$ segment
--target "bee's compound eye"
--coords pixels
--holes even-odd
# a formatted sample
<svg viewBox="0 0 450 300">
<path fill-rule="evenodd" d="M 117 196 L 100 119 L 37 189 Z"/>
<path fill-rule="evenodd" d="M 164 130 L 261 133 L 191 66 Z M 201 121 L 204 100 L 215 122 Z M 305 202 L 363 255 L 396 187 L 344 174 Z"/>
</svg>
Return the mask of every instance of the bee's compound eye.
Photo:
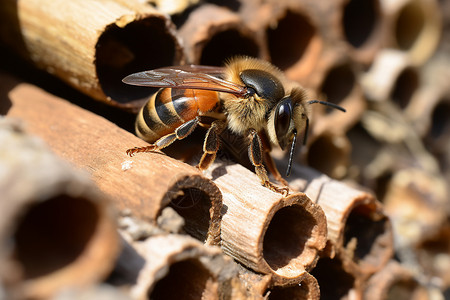
<svg viewBox="0 0 450 300">
<path fill-rule="evenodd" d="M 292 102 L 290 98 L 291 97 L 288 97 L 284 99 L 277 105 L 275 113 L 275 130 L 277 137 L 278 141 L 283 140 L 286 135 L 287 135 L 292 117 Z"/>
</svg>

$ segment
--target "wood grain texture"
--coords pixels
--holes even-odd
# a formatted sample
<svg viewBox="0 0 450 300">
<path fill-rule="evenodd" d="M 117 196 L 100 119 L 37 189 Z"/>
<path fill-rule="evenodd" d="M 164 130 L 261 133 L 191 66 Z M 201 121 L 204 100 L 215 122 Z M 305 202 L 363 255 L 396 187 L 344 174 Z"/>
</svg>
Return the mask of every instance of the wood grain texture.
<svg viewBox="0 0 450 300">
<path fill-rule="evenodd" d="M 221 194 L 216 186 L 195 168 L 159 153 L 148 153 L 130 158 L 124 152 L 129 148 L 146 144 L 141 140 L 105 119 L 49 94 L 32 85 L 22 83 L 18 84 L 7 93 L 12 107 L 6 112 L 9 116 L 23 119 L 28 129 L 33 133 L 41 137 L 49 144 L 53 151 L 90 175 L 99 188 L 112 199 L 118 209 L 130 209 L 136 216 L 155 222 L 163 207 L 171 205 L 187 220 L 186 230 L 191 234 L 209 243 L 218 243 L 220 228 L 220 210 L 222 206 Z"/>
<path fill-rule="evenodd" d="M 107 197 L 99 191 L 89 177 L 56 156 L 42 140 L 23 131 L 23 123 L 11 118 L 0 117 L 0 208 L 0 281 L 11 299 L 47 299 L 61 291 L 64 287 L 83 288 L 104 280 L 112 269 L 121 248 L 116 230 L 115 214 Z"/>
<path fill-rule="evenodd" d="M 324 214 L 320 207 L 312 203 L 304 193 L 295 193 L 285 197 L 262 186 L 254 173 L 238 164 L 222 165 L 218 164 L 210 170 L 211 176 L 223 194 L 224 210 L 221 229 L 222 247 L 223 251 L 246 266 L 258 272 L 272 275 L 273 282 L 278 285 L 290 285 L 299 283 L 307 271 L 314 267 L 319 253 L 325 246 L 326 240 L 326 222 Z"/>
</svg>

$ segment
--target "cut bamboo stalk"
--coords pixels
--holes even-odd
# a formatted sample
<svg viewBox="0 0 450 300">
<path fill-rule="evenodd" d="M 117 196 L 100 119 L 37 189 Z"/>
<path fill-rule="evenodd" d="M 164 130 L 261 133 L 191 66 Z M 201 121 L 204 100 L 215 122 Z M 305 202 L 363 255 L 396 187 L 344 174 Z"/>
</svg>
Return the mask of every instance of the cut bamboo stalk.
<svg viewBox="0 0 450 300">
<path fill-rule="evenodd" d="M 426 62 L 434 52 L 439 42 L 442 29 L 442 21 L 437 1 L 431 0 L 380 0 L 381 8 L 387 19 L 389 34 L 387 38 L 386 46 L 404 51 L 409 58 L 413 65 L 420 65 Z"/>
<path fill-rule="evenodd" d="M 74 169 L 67 163 L 55 156 L 41 140 L 24 132 L 20 123 L 7 118 L 0 117 L 0 163 L 2 171 L 0 175 L 0 285 L 6 287 L 12 299 L 46 299 L 66 288 L 83 288 L 104 280 L 112 269 L 119 252 L 119 242 L 114 219 L 115 215 L 106 197 L 99 192 L 87 175 Z"/>
<path fill-rule="evenodd" d="M 187 59 L 189 63 L 206 65 L 213 65 L 220 66 L 228 59 L 237 55 L 245 55 L 255 57 L 261 57 L 263 43 L 254 32 L 245 26 L 238 15 L 225 8 L 210 4 L 203 4 L 189 14 L 188 18 L 180 28 L 178 32 L 183 42 L 186 52 Z"/>
<path fill-rule="evenodd" d="M 368 281 L 364 293 L 364 299 L 371 300 L 394 299 L 426 300 L 430 299 L 426 288 L 417 281 L 412 273 L 403 267 L 396 261 L 390 261 L 383 270 L 372 276 Z"/>
<path fill-rule="evenodd" d="M 315 205 L 302 193 L 296 193 L 285 197 L 262 186 L 257 175 L 240 165 L 221 165 L 217 164 L 210 170 L 212 179 L 218 186 L 222 193 L 225 212 L 222 218 L 221 234 L 223 251 L 246 266 L 258 272 L 272 275 L 274 284 L 283 286 L 297 284 L 302 280 L 308 270 L 313 268 L 318 258 L 318 254 L 326 245 L 326 221 L 323 212 L 319 206 Z"/>
<path fill-rule="evenodd" d="M 405 109 L 409 104 L 414 94 L 420 85 L 420 76 L 416 67 L 412 64 L 410 58 L 405 53 L 398 50 L 389 49 L 385 49 L 379 52 L 373 64 L 367 73 L 363 74 L 361 81 L 366 97 L 372 101 L 386 101 L 393 100 L 400 108 Z"/>
<path fill-rule="evenodd" d="M 362 286 L 362 278 L 357 274 L 348 271 L 343 267 L 343 263 L 340 259 L 336 257 L 332 259 L 328 257 L 321 257 L 318 262 L 316 268 L 313 269 L 311 273 L 316 279 L 320 288 L 321 300 L 334 300 L 338 299 L 345 300 L 362 300 L 363 287 Z"/>
<path fill-rule="evenodd" d="M 167 16 L 154 10 L 148 5 L 140 5 L 138 1 L 134 1 L 125 6 L 112 0 L 98 0 L 87 3 L 80 0 L 71 1 L 31 0 L 17 2 L 9 0 L 4 2 L 0 8 L 0 39 L 16 51 L 42 69 L 60 78 L 70 85 L 98 100 L 129 109 L 139 108 L 142 99 L 151 93 L 148 89 L 131 87 L 121 83 L 123 77 L 137 71 L 181 63 L 183 59 L 183 52 L 175 33 L 175 27 Z"/>
<path fill-rule="evenodd" d="M 24 119 L 32 132 L 42 137 L 57 154 L 71 162 L 76 166 L 89 172 L 100 189 L 109 196 L 119 209 L 129 209 L 138 217 L 155 222 L 164 207 L 171 206 L 185 218 L 186 224 L 184 230 L 195 237 L 208 243 L 217 243 L 220 235 L 220 210 L 222 206 L 221 194 L 216 186 L 195 168 L 159 153 L 150 153 L 130 158 L 126 156 L 125 150 L 146 143 L 102 118 L 28 84 L 18 84 L 10 91 L 5 91 L 12 105 L 6 115 Z M 2 76 L 2 80 L 8 81 L 8 77 Z"/>
<path fill-rule="evenodd" d="M 123 285 L 124 289 L 128 290 L 131 297 L 136 300 L 153 299 L 219 299 L 220 294 L 227 295 L 231 294 L 230 286 L 226 286 L 232 279 L 237 277 L 237 269 L 231 258 L 224 256 L 219 247 L 208 247 L 193 238 L 184 235 L 168 234 L 152 236 L 143 241 L 132 241 L 124 234 L 124 242 L 129 243 L 122 254 L 117 263 L 116 270 L 117 276 L 129 277 L 129 286 Z"/>
<path fill-rule="evenodd" d="M 332 179 L 312 169 L 294 164 L 289 184 L 291 188 L 306 193 L 311 200 L 322 208 L 326 215 L 328 228 L 328 239 L 341 260 L 345 269 L 354 274 L 370 275 L 380 270 L 386 264 L 393 254 L 393 235 L 391 225 L 389 220 L 383 211 L 381 204 L 369 193 Z M 333 251 L 329 252 L 330 257 L 334 257 Z"/>
</svg>

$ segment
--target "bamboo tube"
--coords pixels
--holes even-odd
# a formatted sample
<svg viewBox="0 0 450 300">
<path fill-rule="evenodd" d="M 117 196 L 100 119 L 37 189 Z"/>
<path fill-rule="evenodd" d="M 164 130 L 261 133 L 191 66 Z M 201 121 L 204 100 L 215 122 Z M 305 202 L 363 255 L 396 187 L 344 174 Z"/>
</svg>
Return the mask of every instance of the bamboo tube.
<svg viewBox="0 0 450 300">
<path fill-rule="evenodd" d="M 5 0 L 0 8 L 0 39 L 16 51 L 40 68 L 60 78 L 70 85 L 98 100 L 129 109 L 139 108 L 140 100 L 151 93 L 149 89 L 130 87 L 121 83 L 121 79 L 130 73 L 163 66 L 177 64 L 183 61 L 182 49 L 175 34 L 175 28 L 168 17 L 146 5 L 141 5 L 136 1 L 126 6 L 111 0 L 102 0 L 90 1 L 88 5 L 83 1 L 44 1 L 36 0 L 18 1 Z"/>
<path fill-rule="evenodd" d="M 188 18 L 180 28 L 178 32 L 183 42 L 186 52 L 187 60 L 191 63 L 196 64 L 221 66 L 225 60 L 237 55 L 244 55 L 256 57 L 261 57 L 262 42 L 258 39 L 254 32 L 244 25 L 238 15 L 225 8 L 210 4 L 204 4 L 199 7 L 189 14 Z"/>
<path fill-rule="evenodd" d="M 390 222 L 384 212 L 380 203 L 369 193 L 334 180 L 314 170 L 294 164 L 289 182 L 290 188 L 306 193 L 311 200 L 322 208 L 327 218 L 328 239 L 341 260 L 345 269 L 352 273 L 357 274 L 369 275 L 380 270 L 392 256 L 393 252 L 392 230 Z M 333 257 L 333 250 L 328 254 Z"/>
<path fill-rule="evenodd" d="M 149 153 L 131 158 L 126 156 L 126 150 L 135 146 L 144 145 L 143 141 L 106 120 L 28 84 L 19 84 L 7 93 L 12 105 L 6 115 L 21 118 L 26 121 L 30 131 L 42 137 L 54 151 L 78 167 L 88 171 L 100 189 L 111 198 L 119 209 L 129 209 L 138 217 L 155 222 L 164 207 L 171 206 L 185 218 L 186 224 L 184 230 L 195 237 L 208 243 L 217 243 L 220 235 L 220 210 L 222 206 L 220 191 L 212 182 L 204 177 L 194 168 L 159 153 Z M 2 76 L 5 81 L 9 79 Z"/>
<path fill-rule="evenodd" d="M 257 175 L 240 165 L 216 165 L 210 170 L 213 180 L 222 192 L 225 212 L 222 218 L 221 233 L 223 251 L 246 266 L 258 272 L 272 275 L 274 284 L 283 286 L 297 284 L 301 281 L 307 271 L 313 268 L 318 258 L 318 252 L 325 247 L 326 237 L 326 221 L 323 213 L 319 206 L 315 205 L 303 193 L 296 193 L 285 197 L 262 186 Z"/>
<path fill-rule="evenodd" d="M 437 1 L 431 0 L 380 0 L 381 8 L 387 19 L 390 35 L 385 46 L 392 48 L 398 49 L 405 52 L 413 65 L 420 65 L 426 62 L 429 57 L 434 53 L 440 39 L 442 22 Z"/>
<path fill-rule="evenodd" d="M 420 76 L 417 68 L 413 66 L 409 57 L 405 53 L 398 50 L 386 49 L 379 52 L 373 64 L 368 72 L 362 76 L 361 81 L 366 97 L 373 101 L 386 101 L 391 100 L 395 102 L 400 108 L 405 109 L 409 104 L 414 94 L 420 85 Z"/>
<path fill-rule="evenodd" d="M 412 273 L 407 270 L 395 261 L 390 261 L 383 270 L 372 276 L 368 281 L 364 293 L 364 299 L 370 300 L 393 299 L 427 300 L 430 299 L 425 287 L 420 284 L 414 277 Z"/>
<path fill-rule="evenodd" d="M 318 262 L 316 268 L 313 269 L 311 273 L 317 280 L 320 287 L 321 300 L 333 300 L 340 299 L 357 300 L 364 299 L 362 296 L 363 289 L 362 288 L 362 280 L 358 275 L 348 271 L 343 267 L 343 263 L 340 259 L 336 257 L 332 259 L 328 257 L 321 257 Z"/>
<path fill-rule="evenodd" d="M 237 277 L 237 270 L 231 258 L 224 256 L 218 247 L 207 247 L 198 241 L 188 236 L 170 234 L 168 235 L 157 235 L 140 242 L 131 242 L 127 236 L 123 235 L 124 239 L 128 244 L 117 263 L 116 270 L 117 276 L 128 277 L 129 288 L 123 285 L 133 299 L 219 299 L 219 295 L 232 295 L 230 283 L 231 279 Z"/>
<path fill-rule="evenodd" d="M 103 280 L 111 270 L 119 251 L 119 244 L 114 216 L 106 197 L 100 193 L 85 174 L 75 170 L 65 162 L 56 157 L 41 140 L 24 132 L 21 123 L 2 117 L 0 121 L 0 163 L 2 171 L 0 177 L 0 284 L 8 290 L 11 298 L 46 299 L 65 288 L 82 288 Z"/>
</svg>

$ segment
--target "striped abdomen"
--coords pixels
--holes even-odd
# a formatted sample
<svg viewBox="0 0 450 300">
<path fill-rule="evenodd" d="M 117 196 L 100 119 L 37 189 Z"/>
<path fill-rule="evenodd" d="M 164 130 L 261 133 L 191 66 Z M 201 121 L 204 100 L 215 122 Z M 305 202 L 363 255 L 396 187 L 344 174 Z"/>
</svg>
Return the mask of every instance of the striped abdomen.
<svg viewBox="0 0 450 300">
<path fill-rule="evenodd" d="M 182 89 L 163 88 L 150 97 L 150 98 L 140 111 L 137 117 L 135 126 L 137 135 L 141 138 L 151 143 L 155 142 L 159 138 L 175 131 L 175 129 L 184 123 L 197 117 L 202 115 L 211 116 L 220 112 L 220 105 L 218 92 L 202 90 Z"/>
</svg>

